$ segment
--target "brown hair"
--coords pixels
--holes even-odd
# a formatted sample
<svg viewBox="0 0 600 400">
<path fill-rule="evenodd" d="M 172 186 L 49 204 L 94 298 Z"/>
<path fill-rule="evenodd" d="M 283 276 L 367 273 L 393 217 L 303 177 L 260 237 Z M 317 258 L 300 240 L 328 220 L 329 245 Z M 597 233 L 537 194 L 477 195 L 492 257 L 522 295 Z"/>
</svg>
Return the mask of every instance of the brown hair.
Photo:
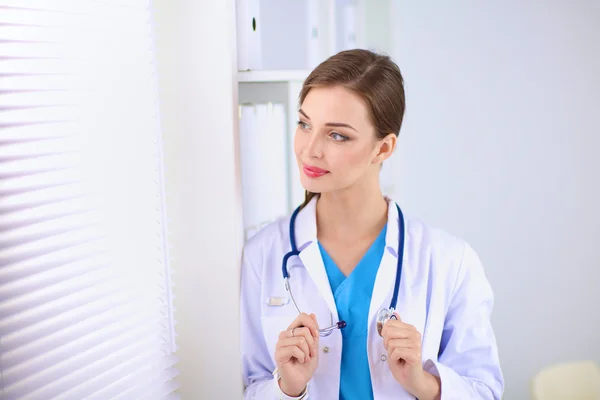
<svg viewBox="0 0 600 400">
<path fill-rule="evenodd" d="M 330 57 L 317 66 L 310 74 L 304 82 L 299 97 L 299 102 L 301 106 L 311 88 L 338 85 L 355 92 L 367 103 L 369 116 L 375 128 L 377 138 L 382 139 L 391 133 L 399 134 L 405 111 L 405 102 L 404 81 L 399 67 L 393 62 L 389 56 L 362 49 L 354 49 L 340 52 Z M 316 194 L 305 190 L 305 200 L 301 207 L 305 207 Z"/>
</svg>

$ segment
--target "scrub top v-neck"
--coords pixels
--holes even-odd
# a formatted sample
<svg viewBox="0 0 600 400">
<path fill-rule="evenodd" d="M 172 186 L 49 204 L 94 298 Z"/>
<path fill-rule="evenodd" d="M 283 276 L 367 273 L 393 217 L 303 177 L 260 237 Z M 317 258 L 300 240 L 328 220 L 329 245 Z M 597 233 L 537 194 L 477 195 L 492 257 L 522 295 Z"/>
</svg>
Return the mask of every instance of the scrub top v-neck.
<svg viewBox="0 0 600 400">
<path fill-rule="evenodd" d="M 360 261 L 348 277 L 343 274 L 320 243 L 319 247 L 339 315 L 339 319 L 347 322 L 347 326 L 341 330 L 342 336 L 342 352 L 340 378 L 340 400 L 361 399 L 367 400 L 373 399 L 372 386 L 367 351 L 368 316 L 372 293 L 377 272 L 385 249 L 386 225 Z"/>
</svg>

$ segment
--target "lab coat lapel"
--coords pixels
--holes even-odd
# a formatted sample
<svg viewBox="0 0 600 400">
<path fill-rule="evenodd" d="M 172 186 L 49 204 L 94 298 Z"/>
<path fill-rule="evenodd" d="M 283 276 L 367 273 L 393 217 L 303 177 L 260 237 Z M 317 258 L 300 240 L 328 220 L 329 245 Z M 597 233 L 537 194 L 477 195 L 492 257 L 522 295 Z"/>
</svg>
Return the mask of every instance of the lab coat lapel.
<svg viewBox="0 0 600 400">
<path fill-rule="evenodd" d="M 333 316 L 337 319 L 337 310 L 329 281 L 318 244 L 317 238 L 316 215 L 316 209 L 317 195 L 298 213 L 296 221 L 296 239 L 298 247 L 300 251 L 300 258 L 304 267 L 312 279 Z"/>
<path fill-rule="evenodd" d="M 372 295 L 369 312 L 369 321 L 374 323 L 377 314 L 381 308 L 389 308 L 389 303 L 392 297 L 396 277 L 398 260 L 399 231 L 400 227 L 399 220 L 399 216 L 396 204 L 393 200 L 386 198 L 388 202 L 388 217 L 386 239 L 386 247 L 377 273 Z M 410 268 L 407 262 L 407 258 L 406 251 L 404 251 L 401 277 L 398 300 L 396 310 L 403 320 L 406 310 L 403 306 L 403 299 L 410 298 L 410 284 Z M 404 249 L 408 247 L 407 243 L 406 222 L 405 220 L 404 233 L 405 240 Z"/>
</svg>

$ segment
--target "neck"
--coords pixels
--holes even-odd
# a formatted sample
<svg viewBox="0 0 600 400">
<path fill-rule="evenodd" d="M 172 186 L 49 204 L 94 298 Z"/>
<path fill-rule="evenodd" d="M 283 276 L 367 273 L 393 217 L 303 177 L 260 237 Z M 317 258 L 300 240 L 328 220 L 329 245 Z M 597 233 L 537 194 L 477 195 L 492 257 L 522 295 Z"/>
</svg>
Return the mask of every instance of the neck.
<svg viewBox="0 0 600 400">
<path fill-rule="evenodd" d="M 351 241 L 378 234 L 387 221 L 387 211 L 388 205 L 379 188 L 379 182 L 369 185 L 359 185 L 340 191 L 324 193 L 320 195 L 317 204 L 317 230 L 319 238 L 335 238 L 336 240 Z"/>
</svg>

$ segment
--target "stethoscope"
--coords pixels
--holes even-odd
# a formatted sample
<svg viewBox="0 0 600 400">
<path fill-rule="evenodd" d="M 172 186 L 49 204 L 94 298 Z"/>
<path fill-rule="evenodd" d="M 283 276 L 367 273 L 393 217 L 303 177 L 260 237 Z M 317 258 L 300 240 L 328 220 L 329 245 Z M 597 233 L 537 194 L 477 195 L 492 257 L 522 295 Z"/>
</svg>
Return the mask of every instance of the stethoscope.
<svg viewBox="0 0 600 400">
<path fill-rule="evenodd" d="M 401 277 L 404 248 L 404 218 L 399 206 L 396 204 L 399 217 L 399 236 L 397 269 L 395 278 L 395 282 L 393 294 L 389 308 L 383 308 L 378 312 L 376 322 L 377 326 L 377 330 L 380 336 L 384 324 L 390 319 L 398 319 L 394 314 L 397 303 Z M 290 257 L 294 256 L 298 256 L 300 252 L 297 247 L 295 237 L 295 223 L 297 215 L 301 208 L 300 206 L 293 211 L 290 221 L 289 228 L 289 232 L 291 251 L 284 255 L 282 263 L 282 271 L 286 289 L 289 295 L 293 305 L 298 313 L 302 314 L 293 296 L 289 281 L 290 275 L 287 267 L 287 263 Z M 319 336 L 324 337 L 328 336 L 336 329 L 341 329 L 347 326 L 346 322 L 342 320 L 325 328 L 319 329 Z"/>
</svg>

